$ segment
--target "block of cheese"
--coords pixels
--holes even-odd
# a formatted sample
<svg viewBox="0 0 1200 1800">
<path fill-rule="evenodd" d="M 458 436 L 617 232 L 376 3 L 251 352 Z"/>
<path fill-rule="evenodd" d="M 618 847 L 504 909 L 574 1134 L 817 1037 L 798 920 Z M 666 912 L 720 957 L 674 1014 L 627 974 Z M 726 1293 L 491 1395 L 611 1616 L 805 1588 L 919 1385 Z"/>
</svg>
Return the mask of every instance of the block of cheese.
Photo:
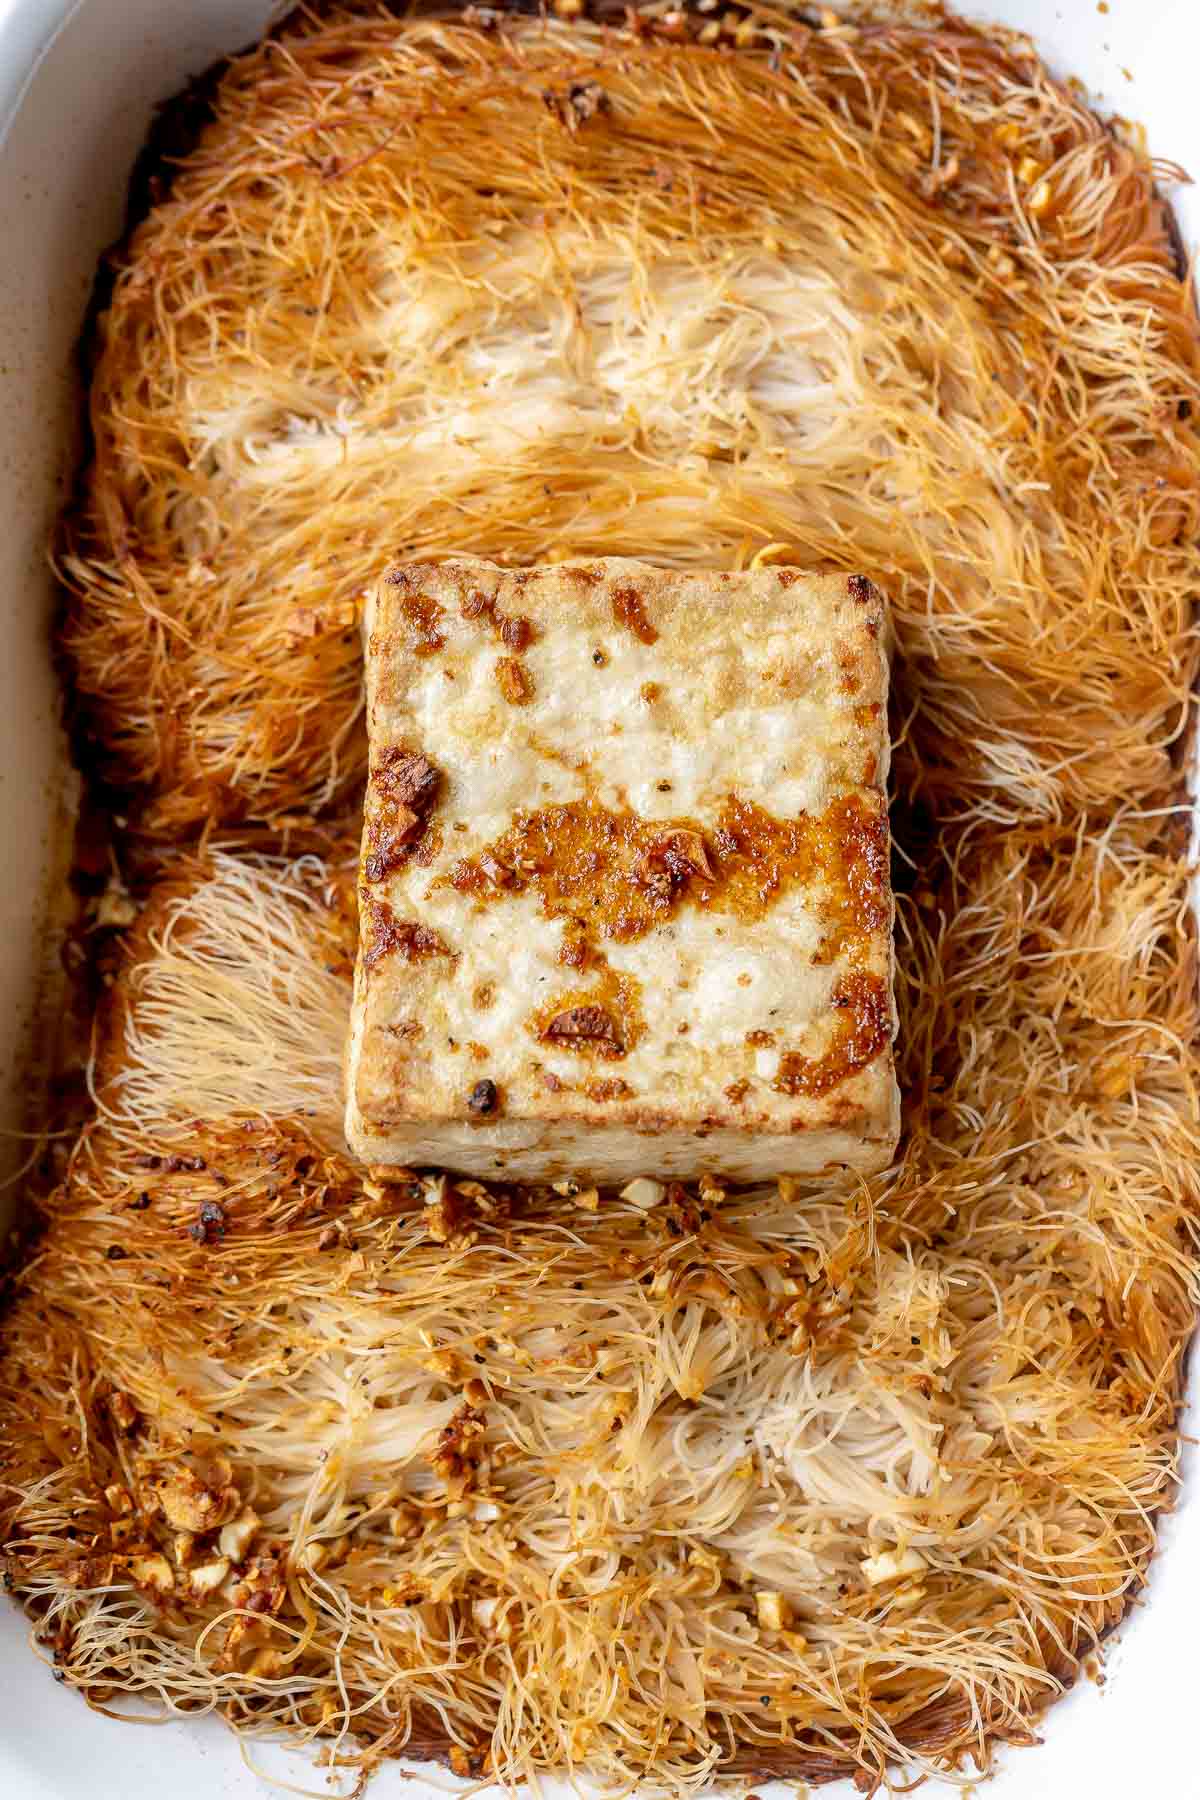
<svg viewBox="0 0 1200 1800">
<path fill-rule="evenodd" d="M 706 1171 L 736 1180 L 888 1164 L 897 1139 L 887 778 L 885 606 L 868 579 L 771 567 L 743 574 L 680 573 L 621 558 L 511 572 L 479 559 L 403 563 L 388 570 L 368 598 L 364 621 L 370 763 L 360 875 L 360 942 L 348 1060 L 347 1141 L 361 1159 L 539 1182 L 571 1176 L 615 1184 L 639 1174 L 686 1178 Z"/>
</svg>

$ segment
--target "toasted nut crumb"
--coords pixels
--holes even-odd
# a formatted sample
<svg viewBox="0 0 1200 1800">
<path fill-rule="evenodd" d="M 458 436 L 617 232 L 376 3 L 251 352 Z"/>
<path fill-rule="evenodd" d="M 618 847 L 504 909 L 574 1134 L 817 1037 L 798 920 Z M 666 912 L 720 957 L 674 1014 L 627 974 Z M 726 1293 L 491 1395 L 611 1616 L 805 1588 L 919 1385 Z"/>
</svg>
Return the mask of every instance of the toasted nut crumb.
<svg viewBox="0 0 1200 1800">
<path fill-rule="evenodd" d="M 396 1538 L 403 1541 L 419 1536 L 423 1528 L 423 1518 L 419 1509 L 405 1504 L 396 1508 L 389 1516 L 389 1531 Z"/>
<path fill-rule="evenodd" d="M 165 1595 L 174 1591 L 175 1583 L 173 1572 L 165 1557 L 159 1554 L 130 1558 L 129 1572 L 137 1585 Z"/>
<path fill-rule="evenodd" d="M 240 1563 L 244 1558 L 254 1537 L 260 1528 L 261 1520 L 252 1508 L 246 1507 L 236 1518 L 226 1523 L 220 1530 L 218 1546 L 222 1556 L 228 1557 L 235 1563 Z"/>
<path fill-rule="evenodd" d="M 919 1552 L 911 1548 L 885 1551 L 861 1561 L 862 1573 L 869 1584 L 875 1586 L 911 1575 L 923 1573 L 927 1566 L 925 1560 Z"/>
<path fill-rule="evenodd" d="M 155 1482 L 155 1487 L 167 1522 L 177 1531 L 201 1533 L 218 1527 L 234 1516 L 241 1503 L 241 1497 L 236 1488 L 227 1483 L 217 1492 L 207 1486 L 187 1467 L 173 1471 Z M 217 1472 L 223 1475 L 229 1465 L 225 1463 Z"/>
<path fill-rule="evenodd" d="M 96 906 L 95 923 L 99 928 L 123 928 L 133 923 L 137 916 L 137 907 L 129 896 L 117 883 L 113 883 L 102 894 Z"/>
<path fill-rule="evenodd" d="M 189 1574 L 189 1585 L 193 1593 L 199 1596 L 203 1596 L 213 1592 L 220 1587 L 229 1574 L 231 1565 L 228 1557 L 223 1556 L 215 1561 L 194 1567 Z"/>
<path fill-rule="evenodd" d="M 284 1674 L 285 1666 L 282 1652 L 274 1647 L 267 1646 L 257 1650 L 251 1660 L 248 1669 L 250 1675 L 266 1679 L 276 1678 Z"/>
<path fill-rule="evenodd" d="M 647 1177 L 639 1177 L 627 1184 L 620 1192 L 620 1197 L 644 1210 L 648 1210 L 661 1202 L 665 1193 L 664 1185 Z"/>
<path fill-rule="evenodd" d="M 763 1590 L 756 1593 L 755 1599 L 758 1622 L 762 1628 L 772 1630 L 784 1630 L 791 1622 L 793 1614 L 790 1604 L 781 1592 L 774 1590 Z"/>
</svg>

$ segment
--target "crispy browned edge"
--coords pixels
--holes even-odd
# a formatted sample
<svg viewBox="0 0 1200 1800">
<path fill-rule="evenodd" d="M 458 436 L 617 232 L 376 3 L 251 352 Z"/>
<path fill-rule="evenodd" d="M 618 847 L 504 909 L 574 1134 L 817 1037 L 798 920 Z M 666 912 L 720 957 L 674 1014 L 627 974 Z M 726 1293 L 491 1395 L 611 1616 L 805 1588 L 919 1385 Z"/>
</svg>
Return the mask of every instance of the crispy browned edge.
<svg viewBox="0 0 1200 1800">
<path fill-rule="evenodd" d="M 78 498 L 94 449 L 86 398 L 99 350 L 99 319 L 110 303 L 115 280 L 135 229 L 169 191 L 177 164 L 194 148 L 213 115 L 213 103 L 221 80 L 235 58 L 264 40 L 257 37 L 241 51 L 219 59 L 158 107 L 131 174 L 122 234 L 101 258 L 85 314 L 76 351 L 80 448 L 70 506 Z M 754 1779 L 792 1779 L 820 1785 L 849 1777 L 864 1786 L 862 1765 L 818 1742 L 787 1748 L 735 1742 L 716 1773 Z M 126 796 L 96 779 L 94 748 L 71 702 L 71 683 L 61 678 L 65 724 L 75 765 L 84 784 L 71 867 L 86 863 L 77 851 L 82 837 L 93 845 L 104 820 L 123 806 Z M 951 1744 L 969 1718 L 966 1702 L 940 1702 L 913 1715 L 902 1735 L 910 1752 L 934 1755 Z M 35 1220 L 23 1219 L 0 1253 L 0 1321 L 13 1296 L 11 1273 L 23 1262 L 38 1228 Z M 408 1759 L 449 1765 L 452 1741 L 432 1720 L 420 1719 L 401 1753 Z M 376 0 L 370 11 L 386 9 L 400 20 L 415 16 L 451 16 L 467 10 L 473 0 Z M 347 10 L 354 0 L 307 0 L 284 14 L 262 37 L 280 37 L 294 24 L 311 24 L 326 15 Z M 620 24 L 640 8 L 641 0 L 590 0 L 586 16 L 593 22 Z M 88 1003 L 105 991 L 91 965 L 72 981 L 74 1017 L 82 1018 Z M 1008 1725 L 999 1719 L 988 1724 L 992 1741 L 1036 1742 L 1032 1718 Z M 544 10 L 541 0 L 486 0 L 486 10 L 514 17 L 539 17 Z M 1047 1647 L 1046 1668 L 1067 1688 L 1074 1685 L 1084 1666 Z M 1175 213 L 1164 199 L 1163 210 L 1181 280 L 1187 271 L 1187 255 Z M 1200 744 L 1200 715 L 1194 707 L 1191 727 L 1176 746 L 1181 788 L 1187 755 Z M 1181 1358 L 1179 1394 L 1187 1391 L 1193 1339 Z M 1123 1623 L 1124 1614 L 1098 1634 L 1101 1645 Z M 679 0 L 680 11 L 696 14 L 696 0 Z M 727 2 L 748 16 L 753 9 L 742 0 Z M 109 1033 L 116 1022 L 107 1006 L 103 1008 Z M 1151 1515 L 1156 1519 L 1172 1509 L 1170 1500 Z M 1039 1715 L 1055 1703 L 1052 1695 L 1038 1709 Z M 796 18 L 802 21 L 808 8 L 796 5 Z M 1136 1592 L 1130 1593 L 1126 1611 L 1136 1603 Z"/>
</svg>

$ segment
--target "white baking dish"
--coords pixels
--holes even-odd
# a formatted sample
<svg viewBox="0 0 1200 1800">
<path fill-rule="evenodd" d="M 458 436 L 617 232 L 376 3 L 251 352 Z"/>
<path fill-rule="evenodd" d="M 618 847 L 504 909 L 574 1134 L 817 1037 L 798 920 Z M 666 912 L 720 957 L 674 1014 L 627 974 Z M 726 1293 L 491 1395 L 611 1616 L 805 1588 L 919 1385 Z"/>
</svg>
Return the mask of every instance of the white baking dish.
<svg viewBox="0 0 1200 1800">
<path fill-rule="evenodd" d="M 54 601 L 43 550 L 74 461 L 72 356 L 98 254 L 119 233 L 127 178 L 155 105 L 220 55 L 255 38 L 274 10 L 261 0 L 0 0 L 0 595 L 0 852 L 5 868 L 0 901 L 0 1166 L 13 1168 L 24 1154 L 18 1138 L 33 1016 L 47 949 L 45 898 L 62 867 L 62 807 L 69 794 L 47 638 Z M 1146 1605 L 1136 1610 L 1107 1656 L 1105 1685 L 1083 1684 L 1049 1719 L 1042 1748 L 1004 1754 L 990 1800 L 1184 1800 L 1200 1791 L 1194 1751 L 1194 1598 L 1200 1591 L 1200 1503 L 1191 1490 L 1166 1526 Z M 0 1795 L 5 1800 L 156 1800 L 166 1785 L 176 1800 L 228 1800 L 264 1791 L 229 1733 L 214 1720 L 180 1722 L 160 1731 L 121 1725 L 91 1713 L 32 1655 L 20 1614 L 0 1603 Z M 1193 91 L 1200 41 L 1197 0 L 1060 0 L 993 0 L 964 9 L 1033 31 L 1052 65 L 1084 78 L 1101 108 L 1144 121 L 1154 153 L 1200 171 L 1200 111 Z M 255 1746 L 254 1761 L 286 1775 L 302 1791 L 331 1794 L 327 1774 Z M 385 1770 L 371 1793 L 429 1796 L 452 1785 L 441 1770 L 404 1787 Z M 1185 188 L 1172 192 L 1186 242 L 1200 243 L 1200 196 Z"/>
</svg>

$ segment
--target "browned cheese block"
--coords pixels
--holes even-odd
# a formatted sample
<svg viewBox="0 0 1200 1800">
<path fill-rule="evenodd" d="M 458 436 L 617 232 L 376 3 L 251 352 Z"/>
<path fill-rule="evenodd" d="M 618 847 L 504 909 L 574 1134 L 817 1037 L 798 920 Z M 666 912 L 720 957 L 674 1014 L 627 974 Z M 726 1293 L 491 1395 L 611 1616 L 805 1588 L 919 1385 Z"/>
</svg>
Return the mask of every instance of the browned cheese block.
<svg viewBox="0 0 1200 1800">
<path fill-rule="evenodd" d="M 706 1170 L 738 1181 L 845 1166 L 869 1172 L 889 1163 L 897 1138 L 887 762 L 885 603 L 867 578 L 771 567 L 740 574 L 677 573 L 622 559 L 514 571 L 463 559 L 392 567 L 368 597 L 365 626 L 370 763 L 360 877 L 361 934 L 348 1062 L 347 1139 L 362 1159 L 540 1181 L 574 1175 L 614 1183 L 641 1173 L 687 1178 Z"/>
</svg>

